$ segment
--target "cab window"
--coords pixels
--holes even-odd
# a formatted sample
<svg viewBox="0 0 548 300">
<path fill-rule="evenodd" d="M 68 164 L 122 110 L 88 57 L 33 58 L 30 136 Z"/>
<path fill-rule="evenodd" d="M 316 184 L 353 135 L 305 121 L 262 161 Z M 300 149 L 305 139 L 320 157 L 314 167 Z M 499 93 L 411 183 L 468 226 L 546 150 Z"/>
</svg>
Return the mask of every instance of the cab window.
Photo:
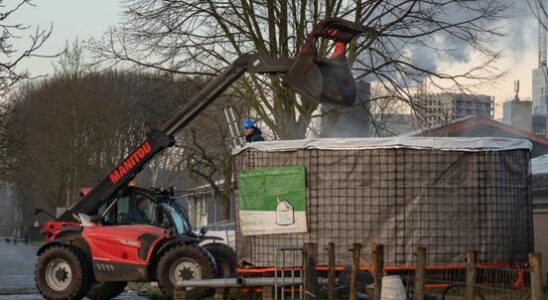
<svg viewBox="0 0 548 300">
<path fill-rule="evenodd" d="M 128 195 L 118 198 L 113 205 L 114 200 L 105 204 L 99 209 L 98 214 L 102 216 L 102 225 L 121 225 L 144 224 L 165 227 L 169 227 L 169 220 L 166 216 L 161 206 L 157 205 L 155 202 L 141 194 L 135 193 L 129 193 Z"/>
</svg>

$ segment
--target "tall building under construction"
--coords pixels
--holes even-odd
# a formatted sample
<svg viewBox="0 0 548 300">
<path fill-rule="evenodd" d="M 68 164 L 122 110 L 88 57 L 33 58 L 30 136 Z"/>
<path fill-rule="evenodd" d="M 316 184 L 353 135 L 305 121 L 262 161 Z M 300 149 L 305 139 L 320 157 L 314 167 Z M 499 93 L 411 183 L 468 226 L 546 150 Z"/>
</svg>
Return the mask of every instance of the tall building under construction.
<svg viewBox="0 0 548 300">
<path fill-rule="evenodd" d="M 492 96 L 484 95 L 473 95 L 461 93 L 441 93 L 437 94 L 428 94 L 423 101 L 425 101 L 424 108 L 426 112 L 427 122 L 429 127 L 444 125 L 454 120 L 470 116 L 485 116 L 491 118 L 493 117 L 494 107 L 494 100 Z"/>
<path fill-rule="evenodd" d="M 533 118 L 532 130 L 534 134 L 546 136 L 546 118 L 548 115 L 548 82 L 547 78 L 548 74 L 547 59 L 547 46 L 545 22 L 539 17 L 538 36 L 538 67 L 532 71 L 532 110 Z"/>
</svg>

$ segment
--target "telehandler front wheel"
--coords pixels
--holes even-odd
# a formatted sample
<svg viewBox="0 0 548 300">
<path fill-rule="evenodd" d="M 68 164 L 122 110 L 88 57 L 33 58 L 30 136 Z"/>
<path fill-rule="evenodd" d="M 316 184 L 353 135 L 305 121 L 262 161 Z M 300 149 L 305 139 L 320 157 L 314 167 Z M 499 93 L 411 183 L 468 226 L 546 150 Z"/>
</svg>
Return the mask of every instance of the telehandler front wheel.
<svg viewBox="0 0 548 300">
<path fill-rule="evenodd" d="M 211 255 L 201 247 L 191 244 L 186 245 L 178 245 L 165 252 L 158 261 L 156 278 L 157 278 L 159 287 L 164 295 L 169 299 L 173 299 L 175 287 L 179 284 L 186 280 L 214 278 L 217 272 L 215 263 Z M 212 288 L 188 288 L 186 296 L 191 299 L 198 299 L 209 296 L 212 292 Z"/>
<path fill-rule="evenodd" d="M 44 298 L 54 300 L 60 299 L 78 300 L 83 298 L 89 291 L 92 282 L 90 265 L 81 251 L 76 248 L 60 245 L 56 245 L 45 250 L 39 257 L 35 266 L 35 279 L 36 285 L 39 291 Z"/>
<path fill-rule="evenodd" d="M 236 267 L 237 263 L 236 252 L 230 246 L 220 243 L 211 243 L 203 246 L 214 258 L 216 262 L 218 270 L 218 276 L 221 278 L 226 278 L 235 277 L 236 273 Z"/>
</svg>

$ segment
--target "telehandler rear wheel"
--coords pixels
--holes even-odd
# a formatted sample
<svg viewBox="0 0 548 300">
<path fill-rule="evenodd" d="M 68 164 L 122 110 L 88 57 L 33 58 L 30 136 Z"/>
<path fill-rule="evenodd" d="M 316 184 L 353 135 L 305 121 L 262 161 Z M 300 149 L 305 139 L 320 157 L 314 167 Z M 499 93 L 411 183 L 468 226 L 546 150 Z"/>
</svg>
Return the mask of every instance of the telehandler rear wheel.
<svg viewBox="0 0 548 300">
<path fill-rule="evenodd" d="M 82 252 L 75 248 L 61 245 L 56 245 L 45 250 L 39 257 L 35 266 L 35 279 L 36 285 L 39 291 L 44 298 L 53 300 L 60 299 L 78 300 L 83 298 L 89 291 L 92 282 L 90 264 L 86 259 Z"/>
<path fill-rule="evenodd" d="M 173 299 L 175 286 L 186 280 L 214 278 L 217 272 L 214 259 L 208 252 L 198 245 L 192 244 L 186 245 L 178 245 L 165 252 L 158 261 L 156 277 L 160 288 L 163 294 L 169 299 Z M 188 288 L 186 296 L 190 299 L 199 299 L 210 295 L 214 291 L 210 288 Z"/>
<path fill-rule="evenodd" d="M 236 276 L 236 268 L 237 262 L 236 253 L 230 246 L 220 243 L 211 243 L 203 246 L 215 259 L 217 265 L 218 271 L 218 276 L 221 278 L 228 278 Z"/>
</svg>

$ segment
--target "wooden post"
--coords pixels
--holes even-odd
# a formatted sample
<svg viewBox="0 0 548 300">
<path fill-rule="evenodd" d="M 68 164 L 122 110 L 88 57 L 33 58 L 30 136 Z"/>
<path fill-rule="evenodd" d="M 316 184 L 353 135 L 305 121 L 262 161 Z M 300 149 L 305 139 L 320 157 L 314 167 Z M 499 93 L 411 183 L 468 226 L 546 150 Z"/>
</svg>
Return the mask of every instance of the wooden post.
<svg viewBox="0 0 548 300">
<path fill-rule="evenodd" d="M 352 265 L 350 283 L 350 295 L 349 299 L 352 300 L 357 300 L 357 283 L 359 267 L 360 258 L 361 250 L 361 244 L 357 243 L 353 243 L 352 256 Z"/>
<path fill-rule="evenodd" d="M 474 300 L 475 294 L 475 289 L 477 274 L 477 251 L 467 251 L 467 269 L 466 276 L 465 299 L 468 300 Z"/>
<path fill-rule="evenodd" d="M 271 286 L 264 286 L 262 292 L 262 300 L 276 300 L 274 296 L 273 289 L 273 287 Z M 283 291 L 283 286 L 282 288 L 282 293 Z"/>
<path fill-rule="evenodd" d="M 531 300 L 542 300 L 543 296 L 542 291 L 543 291 L 542 282 L 542 271 L 541 264 L 542 260 L 541 253 L 530 253 L 528 257 L 531 276 Z"/>
<path fill-rule="evenodd" d="M 423 247 L 418 247 L 416 254 L 416 258 L 415 283 L 415 300 L 424 300 L 424 287 L 426 271 L 426 267 L 427 249 Z"/>
<path fill-rule="evenodd" d="M 174 300 L 186 300 L 186 288 L 184 287 L 176 287 L 175 289 Z"/>
<path fill-rule="evenodd" d="M 383 245 L 378 244 L 380 245 L 376 245 L 372 254 L 372 258 L 371 258 L 374 263 L 374 267 L 373 274 L 375 278 L 374 285 L 374 300 L 381 300 L 382 278 L 384 275 L 384 249 Z"/>
<path fill-rule="evenodd" d="M 333 242 L 329 242 L 331 243 L 328 243 L 328 276 L 328 300 L 335 300 L 335 284 L 336 274 L 335 263 L 336 265 L 335 258 L 335 245 Z"/>
<path fill-rule="evenodd" d="M 214 300 L 225 300 L 229 299 L 229 290 L 228 288 L 224 288 L 220 287 L 222 288 L 216 288 L 215 291 Z"/>
<path fill-rule="evenodd" d="M 254 288 L 250 288 L 247 291 L 246 295 L 245 293 L 245 299 L 254 299 L 256 298 L 255 296 L 257 292 L 258 294 L 258 291 Z"/>
<path fill-rule="evenodd" d="M 304 300 L 312 300 L 317 298 L 319 294 L 318 292 L 319 290 L 317 276 L 317 263 L 318 249 L 316 243 L 305 243 L 303 251 L 304 259 L 304 264 L 303 268 L 304 276 Z"/>
</svg>

